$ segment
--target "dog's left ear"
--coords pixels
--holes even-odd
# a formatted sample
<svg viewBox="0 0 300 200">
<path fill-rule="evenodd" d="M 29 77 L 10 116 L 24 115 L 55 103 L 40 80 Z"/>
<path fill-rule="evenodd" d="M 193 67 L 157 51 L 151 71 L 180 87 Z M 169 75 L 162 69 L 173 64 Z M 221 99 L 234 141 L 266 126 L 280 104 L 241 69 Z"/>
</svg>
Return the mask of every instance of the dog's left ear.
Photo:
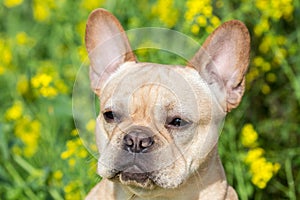
<svg viewBox="0 0 300 200">
<path fill-rule="evenodd" d="M 86 46 L 91 64 L 90 71 L 90 76 L 91 86 L 95 93 L 99 95 L 101 86 L 108 78 L 113 72 L 117 70 L 120 65 L 126 62 L 131 61 L 136 61 L 135 55 L 133 53 L 131 48 L 127 37 L 124 30 L 118 20 L 111 13 L 104 9 L 95 9 L 90 15 L 87 22 L 85 40 Z"/>
<path fill-rule="evenodd" d="M 203 45 L 191 60 L 188 65 L 197 69 L 201 76 L 215 91 L 213 92 L 219 92 L 225 91 L 225 97 L 221 103 L 224 111 L 228 112 L 239 105 L 245 89 L 245 75 L 249 64 L 250 44 L 250 36 L 247 28 L 241 21 L 233 20 L 223 24 L 219 27 L 208 37 Z"/>
</svg>

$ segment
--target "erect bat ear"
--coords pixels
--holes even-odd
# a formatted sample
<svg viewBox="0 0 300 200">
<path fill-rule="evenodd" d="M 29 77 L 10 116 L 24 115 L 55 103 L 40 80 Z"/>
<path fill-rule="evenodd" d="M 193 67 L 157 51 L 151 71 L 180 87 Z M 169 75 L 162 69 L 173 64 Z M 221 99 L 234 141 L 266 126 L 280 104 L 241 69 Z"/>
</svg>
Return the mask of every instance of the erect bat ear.
<svg viewBox="0 0 300 200">
<path fill-rule="evenodd" d="M 91 64 L 90 69 L 90 76 L 91 86 L 97 95 L 98 94 L 101 86 L 113 72 L 115 72 L 121 64 L 130 61 L 136 61 L 135 56 L 132 51 L 127 37 L 124 30 L 119 22 L 112 14 L 107 11 L 103 9 L 97 9 L 92 12 L 89 17 L 87 22 L 86 29 L 85 42 Z"/>
<path fill-rule="evenodd" d="M 197 69 L 201 77 L 213 88 L 214 92 L 220 93 L 220 91 L 225 91 L 225 95 L 224 102 L 220 102 L 227 113 L 239 105 L 245 89 L 245 76 L 249 64 L 250 46 L 250 36 L 247 28 L 241 21 L 233 20 L 225 23 L 218 27 L 206 40 L 203 45 L 190 61 L 188 65 Z"/>
</svg>

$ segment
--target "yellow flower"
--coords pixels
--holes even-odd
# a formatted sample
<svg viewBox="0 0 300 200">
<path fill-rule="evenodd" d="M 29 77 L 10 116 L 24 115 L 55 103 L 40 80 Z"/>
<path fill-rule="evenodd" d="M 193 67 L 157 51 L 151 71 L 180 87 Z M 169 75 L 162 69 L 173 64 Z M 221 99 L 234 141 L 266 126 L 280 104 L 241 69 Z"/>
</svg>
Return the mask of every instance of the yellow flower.
<svg viewBox="0 0 300 200">
<path fill-rule="evenodd" d="M 275 175 L 280 167 L 279 163 L 273 164 L 272 163 L 267 161 L 264 157 L 262 157 L 253 161 L 250 166 L 250 171 L 252 175 L 252 183 L 261 189 L 265 188 L 267 184 L 273 176 L 274 175 Z M 274 169 L 278 170 L 275 173 Z"/>
<path fill-rule="evenodd" d="M 20 101 L 16 101 L 11 108 L 8 109 L 5 114 L 6 119 L 10 121 L 13 121 L 18 119 L 22 116 L 23 112 L 23 107 L 21 102 Z"/>
<path fill-rule="evenodd" d="M 27 147 L 23 149 L 23 154 L 24 156 L 29 158 L 30 157 L 31 157 L 36 153 L 37 149 L 37 147 L 35 143 L 34 146 L 29 147 L 27 144 L 26 146 Z"/>
<path fill-rule="evenodd" d="M 191 30 L 192 33 L 196 34 L 200 31 L 196 29 L 197 25 L 201 27 L 204 27 L 206 32 L 211 33 L 214 29 L 216 27 L 221 23 L 218 17 L 214 15 L 213 16 L 213 11 L 212 2 L 209 0 L 205 0 L 201 1 L 197 0 L 188 0 L 186 3 L 187 11 L 186 9 L 185 18 L 186 22 L 192 27 Z"/>
<path fill-rule="evenodd" d="M 103 0 L 92 0 L 86 1 L 88 0 L 82 0 L 81 3 L 81 7 L 82 7 L 88 11 L 91 11 L 102 6 L 100 5 L 103 4 Z"/>
<path fill-rule="evenodd" d="M 0 65 L 0 75 L 3 75 L 5 72 L 6 71 L 4 67 Z"/>
<path fill-rule="evenodd" d="M 71 156 L 71 152 L 67 150 L 63 152 L 62 152 L 60 156 L 61 156 L 61 159 L 65 160 L 69 158 Z"/>
<path fill-rule="evenodd" d="M 64 187 L 65 197 L 66 200 L 78 200 L 82 199 L 82 197 L 80 191 L 80 187 L 82 187 L 82 183 L 81 183 L 77 181 L 73 181 L 71 182 L 67 185 Z"/>
<path fill-rule="evenodd" d="M 266 187 L 267 183 L 266 181 L 259 176 L 255 175 L 253 175 L 252 180 L 251 178 L 252 183 L 258 187 L 258 188 L 262 189 Z"/>
<path fill-rule="evenodd" d="M 212 16 L 211 21 L 211 22 L 214 27 L 218 27 L 221 23 L 220 19 L 216 16 Z"/>
<path fill-rule="evenodd" d="M 77 148 L 76 140 L 68 140 L 66 144 L 67 148 L 67 152 L 68 151 L 70 155 L 73 155 L 75 152 Z"/>
<path fill-rule="evenodd" d="M 4 0 L 4 2 L 3 2 L 6 7 L 11 8 L 19 5 L 23 3 L 23 0 Z"/>
<path fill-rule="evenodd" d="M 245 124 L 242 130 L 242 142 L 245 147 L 249 147 L 250 149 L 247 154 L 244 161 L 249 167 L 251 169 L 249 169 L 251 176 L 252 176 L 251 181 L 255 186 L 261 189 L 264 189 L 267 185 L 267 184 L 273 176 L 277 173 L 280 168 L 280 164 L 278 163 L 274 163 L 267 161 L 265 157 L 263 156 L 265 151 L 261 148 L 256 146 L 258 146 L 256 142 L 258 138 L 258 135 L 254 129 L 252 124 Z M 257 62 L 261 63 L 260 62 L 261 58 L 257 58 Z"/>
<path fill-rule="evenodd" d="M 265 188 L 270 179 L 277 173 L 280 168 L 280 164 L 278 163 L 274 163 L 274 164 L 268 161 L 267 161 L 265 157 L 263 157 L 264 151 L 262 148 L 256 148 L 249 150 L 244 162 L 250 166 L 250 172 L 252 176 L 251 182 L 255 185 L 261 189 Z"/>
<path fill-rule="evenodd" d="M 209 5 L 204 6 L 202 12 L 203 10 L 203 14 L 208 17 L 211 17 L 212 16 L 212 12 L 213 10 L 212 6 L 208 4 Z"/>
<path fill-rule="evenodd" d="M 73 158 L 72 158 L 68 160 L 68 163 L 70 167 L 74 167 L 76 163 L 76 160 Z"/>
<path fill-rule="evenodd" d="M 11 64 L 13 56 L 12 55 L 12 51 L 9 44 L 9 39 L 5 38 L 0 38 L 0 65 L 2 65 L 6 67 Z"/>
<path fill-rule="evenodd" d="M 57 90 L 53 87 L 41 87 L 39 91 L 40 91 L 40 93 L 43 97 L 47 97 L 51 98 L 57 96 L 58 94 Z"/>
<path fill-rule="evenodd" d="M 266 77 L 266 79 L 267 81 L 272 83 L 275 82 L 276 82 L 277 78 L 277 76 L 273 73 L 268 73 Z"/>
<path fill-rule="evenodd" d="M 47 74 L 43 73 L 39 74 L 38 74 L 31 79 L 31 83 L 33 87 L 34 88 L 38 89 L 39 93 L 41 96 L 50 98 L 54 97 L 58 95 L 58 93 L 57 89 L 50 85 L 53 81 L 53 77 Z M 61 85 L 63 84 L 59 81 L 57 81 L 57 86 L 60 87 L 60 88 L 62 92 L 66 92 L 67 89 L 66 89 L 65 85 Z"/>
<path fill-rule="evenodd" d="M 167 27 L 171 28 L 172 27 L 177 23 L 179 15 L 178 10 L 174 7 L 174 3 L 173 0 L 158 0 L 156 6 L 155 4 L 152 8 L 152 13 L 157 16 L 158 16 L 160 21 L 164 23 Z"/>
<path fill-rule="evenodd" d="M 39 1 L 35 0 L 33 6 L 33 13 L 34 19 L 40 22 L 44 22 L 48 20 L 50 16 L 50 9 L 48 5 L 43 1 Z"/>
<path fill-rule="evenodd" d="M 254 32 L 256 36 L 260 36 L 264 33 L 268 31 L 269 31 L 269 29 L 270 27 L 268 18 L 262 18 L 259 23 L 260 24 L 257 24 L 254 28 Z"/>
<path fill-rule="evenodd" d="M 41 125 L 39 121 L 35 120 L 31 120 L 30 117 L 26 116 L 23 117 L 23 118 L 17 121 L 15 128 L 15 135 L 22 141 L 24 145 L 23 150 L 23 155 L 26 157 L 31 157 L 37 152 L 38 146 L 38 142 L 40 137 L 40 133 Z"/>
<path fill-rule="evenodd" d="M 93 152 L 97 152 L 98 149 L 96 145 L 95 144 L 91 144 L 90 147 L 90 148 Z"/>
<path fill-rule="evenodd" d="M 24 75 L 22 75 L 19 79 L 17 85 L 17 90 L 20 94 L 24 95 L 28 90 L 28 80 L 26 76 Z"/>
<path fill-rule="evenodd" d="M 94 132 L 96 124 L 96 121 L 93 119 L 91 119 L 91 121 L 90 119 L 86 125 L 86 129 L 90 132 Z"/>
<path fill-rule="evenodd" d="M 197 23 L 200 25 L 198 26 L 205 27 L 207 24 L 207 18 L 204 16 L 202 15 L 197 18 Z"/>
<path fill-rule="evenodd" d="M 271 89 L 269 85 L 267 84 L 263 84 L 261 90 L 264 95 L 266 95 L 270 93 L 271 91 Z"/>
<path fill-rule="evenodd" d="M 271 70 L 271 64 L 267 62 L 264 62 L 262 66 L 260 67 L 262 67 L 262 71 L 267 72 Z"/>
<path fill-rule="evenodd" d="M 71 135 L 73 136 L 77 136 L 78 135 L 78 131 L 79 130 L 75 129 L 71 131 Z"/>
<path fill-rule="evenodd" d="M 248 72 L 246 76 L 246 81 L 247 79 L 248 84 L 246 84 L 247 89 L 248 88 L 252 85 L 250 83 L 254 80 L 259 76 L 259 70 L 256 68 L 252 67 L 249 72 Z"/>
<path fill-rule="evenodd" d="M 195 0 L 188 0 L 186 3 L 187 10 L 185 16 L 186 20 L 189 21 L 193 20 L 194 17 L 199 14 L 202 14 L 203 9 L 208 2 L 209 4 L 209 1 L 205 0 L 201 1 Z"/>
<path fill-rule="evenodd" d="M 273 36 L 269 35 L 268 35 L 264 37 L 263 38 L 262 42 L 259 46 L 259 48 L 260 52 L 264 53 L 268 53 L 270 49 L 274 44 L 274 42 L 275 38 Z"/>
<path fill-rule="evenodd" d="M 77 48 L 77 51 L 81 62 L 83 62 L 87 61 L 88 55 L 85 47 L 83 46 L 81 46 Z"/>
<path fill-rule="evenodd" d="M 86 24 L 86 22 L 84 21 L 81 22 L 76 25 L 76 30 L 78 34 L 79 34 L 82 39 L 84 39 Z M 88 1 L 83 1 L 86 2 L 90 2 Z"/>
<path fill-rule="evenodd" d="M 293 18 L 293 14 L 294 8 L 292 4 L 287 5 L 284 9 L 283 14 L 283 16 L 286 20 L 291 21 Z"/>
<path fill-rule="evenodd" d="M 259 56 L 258 56 L 254 58 L 253 62 L 255 65 L 256 66 L 263 66 L 261 65 L 265 62 L 263 58 Z"/>
<path fill-rule="evenodd" d="M 62 179 L 63 175 L 62 171 L 60 170 L 56 170 L 53 174 L 53 178 L 56 180 L 60 181 Z"/>
<path fill-rule="evenodd" d="M 30 47 L 34 46 L 35 44 L 35 40 L 27 35 L 28 34 L 24 32 L 21 32 L 17 33 L 16 37 L 16 41 L 18 45 L 22 46 L 26 45 Z"/>
<path fill-rule="evenodd" d="M 258 135 L 256 131 L 255 132 L 254 128 L 252 124 L 248 124 L 244 125 L 244 126 L 242 130 L 242 135 L 241 137 L 243 146 L 248 147 L 253 147 L 257 145 L 256 140 L 257 142 Z"/>
<path fill-rule="evenodd" d="M 261 148 L 255 148 L 250 150 L 249 150 L 245 159 L 245 163 L 249 164 L 253 162 L 262 156 L 263 156 L 264 152 L 265 151 Z"/>
<path fill-rule="evenodd" d="M 86 158 L 88 155 L 88 153 L 85 148 L 81 148 L 78 152 L 77 154 L 79 158 Z"/>
<path fill-rule="evenodd" d="M 276 41 L 278 45 L 282 45 L 286 44 L 287 40 L 285 36 L 280 35 L 276 37 Z"/>
<path fill-rule="evenodd" d="M 83 145 L 81 139 L 79 138 L 75 138 L 77 139 L 68 140 L 66 144 L 67 149 L 63 152 L 61 154 L 61 159 L 66 160 L 68 160 L 68 164 L 70 167 L 74 167 L 76 163 L 77 159 L 81 158 L 85 158 L 88 156 L 88 152 L 87 151 Z"/>
<path fill-rule="evenodd" d="M 287 20 L 291 20 L 293 17 L 293 11 L 294 9 L 292 0 L 256 0 L 255 2 L 255 6 L 260 10 L 264 18 L 271 18 L 277 21 L 281 18 L 283 18 Z"/>
<path fill-rule="evenodd" d="M 46 87 L 50 84 L 53 79 L 52 76 L 42 73 L 44 74 L 39 74 L 33 77 L 31 81 L 31 83 L 34 88 L 38 88 L 42 86 Z"/>
<path fill-rule="evenodd" d="M 64 187 L 64 191 L 65 193 L 69 193 L 73 190 L 73 186 L 74 187 L 72 183 L 70 183 Z"/>
<path fill-rule="evenodd" d="M 273 59 L 274 62 L 279 65 L 282 64 L 282 63 L 285 59 L 286 55 L 287 57 L 287 53 L 286 49 L 282 48 L 277 48 L 274 54 L 275 54 L 274 58 Z"/>
<path fill-rule="evenodd" d="M 23 45 L 27 43 L 28 41 L 28 37 L 26 33 L 25 32 L 21 32 L 16 35 L 16 40 L 18 45 Z"/>
<path fill-rule="evenodd" d="M 206 32 L 209 33 L 213 32 L 214 31 L 214 27 L 211 26 L 207 26 L 205 29 Z"/>
<path fill-rule="evenodd" d="M 263 72 L 263 73 L 267 72 L 271 70 L 271 64 L 263 59 L 262 57 L 258 56 L 254 58 L 253 63 L 255 66 L 254 68 L 250 70 L 250 74 L 255 70 L 257 71 L 257 75 L 258 77 L 259 73 Z M 265 94 L 269 93 L 270 91 L 268 87 L 270 86 L 264 86 L 263 85 Z M 246 76 L 249 77 L 249 76 L 250 75 Z"/>
<path fill-rule="evenodd" d="M 191 32 L 196 35 L 198 34 L 200 29 L 199 25 L 195 24 L 194 23 L 191 27 Z"/>
</svg>

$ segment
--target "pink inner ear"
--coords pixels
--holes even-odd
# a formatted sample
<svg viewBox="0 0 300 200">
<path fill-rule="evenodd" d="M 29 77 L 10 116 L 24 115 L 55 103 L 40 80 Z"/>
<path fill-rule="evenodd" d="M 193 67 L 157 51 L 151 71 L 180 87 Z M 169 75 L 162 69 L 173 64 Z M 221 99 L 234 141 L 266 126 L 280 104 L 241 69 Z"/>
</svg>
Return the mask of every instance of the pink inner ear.
<svg viewBox="0 0 300 200">
<path fill-rule="evenodd" d="M 89 55 L 90 61 L 91 59 L 91 64 L 90 75 L 92 87 L 95 90 L 100 88 L 109 77 L 111 75 L 118 69 L 121 64 L 127 61 L 126 55 L 127 57 L 128 53 L 130 53 L 123 44 L 123 34 L 119 34 L 115 36 L 96 47 Z"/>
<path fill-rule="evenodd" d="M 225 86 L 226 102 L 226 107 L 225 109 L 228 113 L 232 109 L 238 106 L 238 105 L 241 100 L 244 90 L 244 84 L 240 84 L 244 79 L 244 69 L 243 67 L 247 68 L 247 66 L 243 66 L 243 62 L 240 62 L 241 46 L 239 46 L 239 41 L 233 39 L 240 39 L 234 37 L 227 40 L 225 36 L 224 40 L 219 41 L 215 43 L 216 45 L 216 50 L 210 50 L 213 54 L 212 58 L 213 70 L 222 81 L 220 82 Z M 210 48 L 214 48 L 214 46 L 210 46 Z"/>
<path fill-rule="evenodd" d="M 107 11 L 103 9 L 97 9 L 91 13 L 88 20 L 86 30 L 86 47 L 88 51 L 92 69 L 90 70 L 91 84 L 94 90 L 100 89 L 100 85 L 123 63 L 129 61 L 135 61 L 135 56 L 133 54 L 126 35 L 121 25 L 117 19 L 113 15 Z"/>
<path fill-rule="evenodd" d="M 238 105 L 243 94 L 245 74 L 247 70 L 249 62 L 250 42 L 250 35 L 245 25 L 237 20 L 233 20 L 223 24 L 214 31 L 207 39 L 200 50 L 196 54 L 190 63 L 197 68 L 201 75 L 211 86 L 215 93 L 219 94 L 223 92 L 224 85 L 226 89 L 226 102 L 220 104 L 227 104 L 224 108 L 227 112 Z"/>
<path fill-rule="evenodd" d="M 223 81 L 225 85 L 232 77 L 235 72 L 239 66 L 237 66 L 237 52 L 236 47 L 233 42 L 229 42 L 231 43 L 223 43 L 223 44 L 218 50 L 218 52 L 216 52 L 216 55 L 213 55 L 212 62 L 213 62 L 213 66 L 211 66 L 215 68 L 215 72 Z"/>
</svg>

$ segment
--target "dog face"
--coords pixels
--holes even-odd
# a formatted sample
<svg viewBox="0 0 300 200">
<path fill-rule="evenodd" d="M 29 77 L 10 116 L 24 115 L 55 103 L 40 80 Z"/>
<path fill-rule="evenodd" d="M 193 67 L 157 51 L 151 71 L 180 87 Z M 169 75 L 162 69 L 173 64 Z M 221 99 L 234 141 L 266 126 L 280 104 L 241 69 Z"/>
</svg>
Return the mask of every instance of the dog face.
<svg viewBox="0 0 300 200">
<path fill-rule="evenodd" d="M 101 113 L 98 118 L 96 135 L 101 154 L 98 169 L 100 174 L 113 179 L 119 172 L 121 182 L 125 184 L 134 184 L 141 187 L 151 188 L 155 185 L 166 188 L 176 187 L 184 181 L 189 174 L 197 169 L 202 161 L 216 143 L 215 139 L 208 140 L 208 136 L 219 132 L 215 130 L 210 132 L 211 125 L 213 100 L 208 87 L 195 70 L 191 68 L 185 69 L 178 66 L 166 66 L 149 63 L 126 63 L 119 69 L 107 83 L 101 96 Z M 221 120 L 224 116 L 224 111 L 218 114 Z M 194 89 L 193 85 L 201 86 Z"/>
<path fill-rule="evenodd" d="M 102 9 L 98 9 L 91 14 L 88 21 L 86 31 L 86 45 L 91 63 L 90 74 L 91 86 L 100 99 L 100 113 L 97 119 L 96 128 L 96 141 L 100 155 L 98 163 L 98 172 L 100 176 L 116 181 L 135 189 L 176 188 L 200 168 L 204 167 L 207 159 L 216 146 L 220 128 L 226 113 L 238 105 L 244 92 L 245 74 L 248 66 L 250 43 L 249 34 L 246 27 L 240 21 L 231 21 L 223 24 L 214 32 L 209 37 L 204 44 L 186 66 L 176 66 L 137 62 L 124 31 L 120 24 L 114 16 Z"/>
</svg>

